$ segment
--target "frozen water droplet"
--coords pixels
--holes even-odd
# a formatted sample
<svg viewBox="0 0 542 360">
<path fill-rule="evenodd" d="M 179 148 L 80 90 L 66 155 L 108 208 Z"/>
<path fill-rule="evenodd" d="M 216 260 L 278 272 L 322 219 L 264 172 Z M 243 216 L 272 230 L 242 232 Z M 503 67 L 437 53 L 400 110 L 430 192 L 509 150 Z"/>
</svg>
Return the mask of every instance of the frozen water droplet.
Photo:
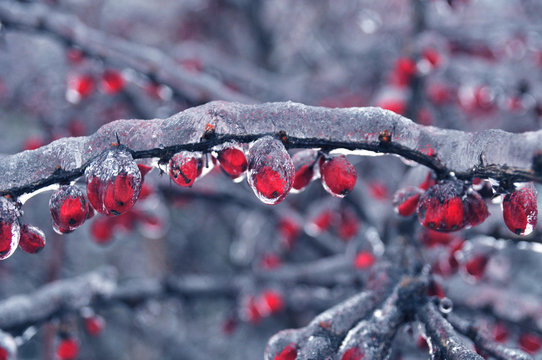
<svg viewBox="0 0 542 360">
<path fill-rule="evenodd" d="M 127 211 L 133 206 L 138 199 L 142 184 L 142 179 L 140 171 L 137 165 L 128 151 L 121 146 L 115 148 L 105 152 L 98 156 L 85 171 L 87 182 L 87 193 L 88 199 L 92 206 L 99 212 L 105 215 L 118 215 Z"/>
<path fill-rule="evenodd" d="M 249 150 L 248 159 L 248 174 L 247 181 L 258 198 L 263 202 L 267 204 L 276 204 L 282 201 L 289 192 L 293 184 L 295 174 L 295 170 L 291 159 L 282 142 L 270 136 L 266 136 L 256 141 Z"/>
<path fill-rule="evenodd" d="M 3 197 L 0 197 L 0 260 L 3 260 L 11 256 L 18 246 L 20 239 L 20 227 L 18 219 L 20 212 L 14 203 Z"/>
</svg>

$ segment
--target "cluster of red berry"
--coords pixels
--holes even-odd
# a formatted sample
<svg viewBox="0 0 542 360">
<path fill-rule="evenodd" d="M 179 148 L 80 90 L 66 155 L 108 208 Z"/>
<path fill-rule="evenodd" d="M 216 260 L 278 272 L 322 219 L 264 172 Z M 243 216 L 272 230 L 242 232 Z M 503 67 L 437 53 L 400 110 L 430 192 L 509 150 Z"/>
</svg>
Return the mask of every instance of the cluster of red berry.
<svg viewBox="0 0 542 360">
<path fill-rule="evenodd" d="M 408 187 L 398 190 L 394 197 L 394 205 L 397 213 L 406 217 L 417 213 L 420 224 L 427 228 L 442 232 L 450 232 L 481 224 L 489 215 L 485 201 L 478 191 L 465 182 L 455 179 L 445 179 L 436 183 L 429 177 L 420 187 Z M 532 232 L 537 222 L 537 211 L 536 190 L 532 182 L 516 187 L 513 191 L 502 194 L 502 206 L 504 222 L 511 231 L 518 235 L 527 235 Z M 490 195 L 494 196 L 492 190 Z"/>
</svg>

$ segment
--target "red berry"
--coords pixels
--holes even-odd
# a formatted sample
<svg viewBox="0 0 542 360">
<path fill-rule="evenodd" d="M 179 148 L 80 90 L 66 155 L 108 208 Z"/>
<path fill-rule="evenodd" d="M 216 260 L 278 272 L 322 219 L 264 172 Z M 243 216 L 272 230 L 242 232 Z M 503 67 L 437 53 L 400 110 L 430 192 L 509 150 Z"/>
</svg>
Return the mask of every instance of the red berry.
<svg viewBox="0 0 542 360">
<path fill-rule="evenodd" d="M 263 255 L 260 261 L 260 265 L 263 269 L 270 270 L 274 269 L 280 266 L 281 265 L 281 261 L 280 257 L 275 254 L 271 253 L 268 253 Z"/>
<path fill-rule="evenodd" d="M 509 335 L 509 331 L 507 327 L 504 323 L 500 322 L 496 322 L 492 330 L 492 334 L 494 339 L 498 342 L 503 343 L 507 341 Z"/>
<path fill-rule="evenodd" d="M 253 191 L 260 200 L 266 204 L 274 205 L 282 201 L 287 195 L 292 187 L 295 174 L 295 170 L 291 159 L 289 155 L 281 141 L 269 136 L 267 136 L 255 141 L 248 153 L 248 173 L 247 180 Z"/>
<path fill-rule="evenodd" d="M 339 197 L 343 197 L 351 191 L 353 190 L 357 179 L 357 174 L 353 165 L 347 160 L 345 156 L 341 155 L 341 156 L 334 157 L 329 160 L 324 162 L 321 169 L 322 183 L 326 191 L 327 191 L 334 196 Z"/>
<path fill-rule="evenodd" d="M 197 177 L 201 173 L 202 165 L 203 165 L 199 155 L 195 153 L 184 151 L 182 151 L 173 156 L 170 160 L 168 167 L 168 171 L 171 178 L 175 183 L 183 187 L 188 187 L 192 186 Z"/>
<path fill-rule="evenodd" d="M 124 89 L 125 85 L 125 81 L 121 73 L 115 70 L 107 70 L 103 72 L 101 80 L 101 88 L 105 93 L 110 94 L 115 94 L 119 92 Z"/>
<path fill-rule="evenodd" d="M 46 144 L 45 143 L 41 137 L 33 136 L 28 138 L 24 141 L 23 145 L 23 149 L 26 150 L 33 150 L 37 149 L 41 147 Z"/>
<path fill-rule="evenodd" d="M 433 186 L 426 191 L 420 198 L 417 211 L 420 224 L 428 228 L 438 231 L 447 232 L 459 230 L 465 226 L 465 220 L 464 207 L 462 199 L 463 189 L 463 185 L 460 181 L 452 180 L 446 180 Z"/>
<path fill-rule="evenodd" d="M 537 222 L 537 191 L 531 183 L 505 196 L 502 202 L 503 217 L 506 225 L 511 231 L 518 235 L 527 235 L 532 232 Z"/>
<path fill-rule="evenodd" d="M 59 360 L 73 360 L 77 358 L 79 351 L 79 345 L 76 340 L 71 338 L 63 339 L 59 342 L 56 350 L 56 354 Z"/>
<path fill-rule="evenodd" d="M 259 313 L 263 316 L 267 316 L 278 312 L 282 310 L 284 306 L 284 301 L 282 295 L 276 291 L 272 290 L 264 290 L 257 300 L 257 305 Z"/>
<path fill-rule="evenodd" d="M 472 276 L 477 280 L 480 280 L 484 276 L 487 263 L 489 259 L 486 255 L 477 255 L 470 259 L 465 263 L 465 268 L 466 272 Z"/>
<path fill-rule="evenodd" d="M 68 80 L 68 87 L 66 95 L 68 100 L 74 103 L 76 103 L 85 98 L 89 96 L 93 93 L 95 86 L 94 78 L 90 75 L 77 75 L 75 76 L 71 76 Z"/>
<path fill-rule="evenodd" d="M 534 334 L 528 333 L 524 333 L 520 335 L 518 342 L 521 349 L 529 353 L 529 354 L 533 354 L 539 351 L 542 346 L 542 339 L 538 336 Z"/>
<path fill-rule="evenodd" d="M 373 182 L 368 185 L 370 193 L 372 197 L 378 200 L 384 200 L 388 199 L 389 194 L 388 193 L 388 189 L 386 185 L 382 183 L 378 182 Z"/>
<path fill-rule="evenodd" d="M 21 228 L 21 233 L 19 245 L 22 250 L 28 253 L 32 254 L 36 253 L 40 251 L 44 248 L 46 241 L 45 234 L 37 227 L 25 224 Z"/>
<path fill-rule="evenodd" d="M 247 160 L 243 151 L 235 147 L 226 147 L 218 152 L 217 158 L 221 167 L 224 172 L 234 179 L 239 177 L 246 171 L 247 167 Z"/>
<path fill-rule="evenodd" d="M 49 206 L 53 222 L 54 229 L 63 233 L 71 232 L 80 226 L 86 221 L 88 214 L 88 205 L 85 197 L 82 191 L 77 187 L 64 185 L 54 192 L 51 197 L 49 202 Z"/>
<path fill-rule="evenodd" d="M 440 55 L 437 50 L 436 50 L 432 48 L 428 48 L 423 51 L 422 55 L 424 59 L 428 61 L 431 65 L 433 67 L 437 67 L 440 65 L 441 59 Z"/>
<path fill-rule="evenodd" d="M 296 360 L 297 356 L 297 348 L 295 343 L 290 343 L 279 353 L 276 354 L 274 360 Z"/>
<path fill-rule="evenodd" d="M 393 203 L 396 212 L 400 215 L 406 217 L 410 216 L 415 213 L 418 205 L 419 200 L 423 192 L 420 188 L 410 186 L 399 190 L 394 194 Z"/>
<path fill-rule="evenodd" d="M 364 354 L 359 347 L 352 347 L 344 352 L 341 358 L 341 360 L 362 360 L 364 356 Z"/>
<path fill-rule="evenodd" d="M 90 316 L 85 318 L 84 321 L 85 328 L 88 333 L 92 336 L 96 336 L 100 334 L 103 330 L 105 326 L 105 321 L 102 317 L 98 315 L 93 315 L 95 316 Z"/>
<path fill-rule="evenodd" d="M 447 233 L 443 233 L 428 229 L 423 229 L 422 234 L 421 232 L 420 240 L 423 245 L 427 247 L 433 247 L 438 245 L 445 246 L 449 244 L 454 240 L 454 236 Z"/>
<path fill-rule="evenodd" d="M 400 99 L 385 99 L 387 100 L 382 100 L 378 102 L 377 106 L 381 107 L 383 109 L 391 111 L 401 115 L 405 113 L 406 109 L 406 104 L 404 100 Z"/>
<path fill-rule="evenodd" d="M 8 360 L 8 355 L 9 357 L 8 351 L 2 347 L 0 347 L 0 360 Z"/>
<path fill-rule="evenodd" d="M 252 323 L 257 323 L 261 321 L 262 317 L 262 315 L 259 308 L 255 298 L 252 296 L 248 296 L 245 300 L 244 308 L 243 309 L 246 320 Z"/>
<path fill-rule="evenodd" d="M 360 226 L 360 223 L 355 213 L 351 210 L 347 208 L 343 208 L 340 213 L 337 232 L 340 238 L 346 241 L 350 240 L 358 234 Z"/>
<path fill-rule="evenodd" d="M 113 225 L 109 218 L 101 217 L 95 220 L 91 225 L 90 231 L 93 238 L 95 242 L 101 244 L 105 244 L 111 241 L 113 234 Z"/>
<path fill-rule="evenodd" d="M 475 226 L 481 223 L 489 216 L 489 212 L 486 204 L 478 192 L 474 191 L 468 193 L 464 201 L 465 209 L 465 219 L 470 226 Z"/>
<path fill-rule="evenodd" d="M 136 190 L 135 183 L 140 180 L 132 174 L 121 173 L 114 178 L 110 183 L 106 185 L 103 201 L 104 207 L 110 212 L 115 215 L 119 215 L 131 209 L 138 198 L 133 195 Z M 138 194 L 140 191 L 141 185 L 138 190 Z"/>
<path fill-rule="evenodd" d="M 11 256 L 18 246 L 20 239 L 20 227 L 18 219 L 20 214 L 15 204 L 4 197 L 0 197 L 0 260 L 3 260 Z"/>
<path fill-rule="evenodd" d="M 298 223 L 288 218 L 284 217 L 280 219 L 278 224 L 279 228 L 279 232 L 282 237 L 284 245 L 289 249 L 291 249 L 296 239 L 300 233 L 300 227 Z"/>
<path fill-rule="evenodd" d="M 313 235 L 317 235 L 320 233 L 328 230 L 336 219 L 335 217 L 335 213 L 330 210 L 325 210 L 321 212 L 315 217 L 314 217 L 308 225 L 309 232 Z"/>
<path fill-rule="evenodd" d="M 69 61 L 74 64 L 79 63 L 84 59 L 84 54 L 82 50 L 80 49 L 74 48 L 70 48 L 66 50 L 66 56 Z"/>
<path fill-rule="evenodd" d="M 293 186 L 293 189 L 300 191 L 306 187 L 314 177 L 314 167 L 318 153 L 311 149 L 307 149 L 301 151 L 297 153 L 292 157 L 292 161 L 294 165 L 295 170 L 295 174 Z"/>
<path fill-rule="evenodd" d="M 366 269 L 370 267 L 374 264 L 376 260 L 373 254 L 367 251 L 364 251 L 357 254 L 355 259 L 354 262 L 354 266 L 358 269 Z"/>
<path fill-rule="evenodd" d="M 409 84 L 413 77 L 416 72 L 416 63 L 411 59 L 406 57 L 402 57 L 397 59 L 392 75 L 392 79 L 393 83 L 399 86 L 405 86 Z"/>
<path fill-rule="evenodd" d="M 141 190 L 142 182 L 141 172 L 128 151 L 124 148 L 119 146 L 101 154 L 86 170 L 85 173 L 87 180 L 87 194 L 90 204 L 100 213 L 106 215 L 118 215 L 131 209 L 138 199 Z"/>
</svg>

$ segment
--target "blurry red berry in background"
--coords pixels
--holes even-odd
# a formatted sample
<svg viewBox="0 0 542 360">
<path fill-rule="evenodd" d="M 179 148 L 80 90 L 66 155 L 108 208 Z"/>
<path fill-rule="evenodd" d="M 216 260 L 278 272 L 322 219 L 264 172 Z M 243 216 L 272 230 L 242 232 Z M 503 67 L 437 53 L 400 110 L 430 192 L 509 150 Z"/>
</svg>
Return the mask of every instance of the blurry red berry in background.
<svg viewBox="0 0 542 360">
<path fill-rule="evenodd" d="M 125 86 L 125 80 L 123 76 L 118 70 L 109 69 L 104 71 L 101 77 L 101 81 L 100 83 L 102 91 L 109 95 L 115 94 L 123 90 Z"/>
<path fill-rule="evenodd" d="M 58 360 L 73 360 L 77 358 L 79 353 L 79 344 L 75 339 L 71 338 L 61 339 L 57 346 L 56 353 Z"/>
</svg>

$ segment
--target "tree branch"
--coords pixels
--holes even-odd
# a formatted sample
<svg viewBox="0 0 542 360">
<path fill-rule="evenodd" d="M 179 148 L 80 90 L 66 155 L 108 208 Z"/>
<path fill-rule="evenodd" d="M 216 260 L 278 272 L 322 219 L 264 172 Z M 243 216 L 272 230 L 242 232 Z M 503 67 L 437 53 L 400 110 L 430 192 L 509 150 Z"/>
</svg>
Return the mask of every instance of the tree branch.
<svg viewBox="0 0 542 360">
<path fill-rule="evenodd" d="M 417 309 L 417 316 L 420 322 L 424 323 L 427 336 L 431 339 L 431 344 L 435 347 L 432 351 L 432 359 L 461 360 L 484 360 L 482 357 L 471 350 L 465 345 L 451 325 L 440 313 L 432 302 L 428 302 Z"/>
<path fill-rule="evenodd" d="M 498 360 L 533 360 L 532 356 L 520 350 L 508 348 L 494 341 L 470 322 L 459 317 L 454 314 L 450 314 L 447 319 L 454 328 L 459 332 L 468 337 L 482 350 Z"/>
<path fill-rule="evenodd" d="M 247 103 L 254 103 L 255 101 L 247 96 L 237 93 L 209 75 L 201 73 L 195 74 L 185 70 L 169 56 L 155 48 L 134 43 L 89 27 L 74 16 L 60 13 L 49 7 L 40 3 L 24 4 L 11 1 L 0 1 L 0 20 L 7 29 L 15 29 L 36 31 L 50 34 L 70 45 L 76 44 L 88 55 L 101 58 L 113 63 L 128 66 L 139 72 L 151 77 L 157 81 L 170 87 L 177 93 L 199 103 L 213 99 L 217 99 Z"/>
<path fill-rule="evenodd" d="M 492 178 L 503 181 L 533 181 L 542 182 L 542 173 L 532 169 L 534 158 L 538 164 L 542 147 L 542 131 L 514 134 L 499 130 L 488 130 L 472 133 L 421 126 L 395 113 L 377 108 L 332 109 L 308 106 L 291 102 L 251 105 L 223 102 L 212 102 L 205 105 L 188 109 L 169 118 L 145 121 L 139 120 L 120 120 L 104 125 L 95 134 L 85 137 L 63 138 L 39 149 L 0 157 L 0 195 L 10 194 L 15 197 L 60 182 L 74 180 L 81 176 L 89 162 L 119 138 L 121 143 L 128 147 L 135 159 L 154 157 L 166 159 L 180 150 L 201 151 L 205 152 L 222 143 L 233 141 L 247 143 L 270 134 L 279 137 L 278 132 L 283 131 L 288 135 L 285 145 L 290 148 L 308 148 L 364 150 L 380 153 L 396 154 L 431 168 L 443 177 L 452 172 L 460 179 L 471 179 L 475 177 Z M 217 136 L 206 140 L 202 140 L 207 124 L 214 125 Z M 379 136 L 384 130 L 391 134 L 391 142 L 380 141 Z M 437 155 L 429 156 L 424 153 L 429 145 Z"/>
</svg>

